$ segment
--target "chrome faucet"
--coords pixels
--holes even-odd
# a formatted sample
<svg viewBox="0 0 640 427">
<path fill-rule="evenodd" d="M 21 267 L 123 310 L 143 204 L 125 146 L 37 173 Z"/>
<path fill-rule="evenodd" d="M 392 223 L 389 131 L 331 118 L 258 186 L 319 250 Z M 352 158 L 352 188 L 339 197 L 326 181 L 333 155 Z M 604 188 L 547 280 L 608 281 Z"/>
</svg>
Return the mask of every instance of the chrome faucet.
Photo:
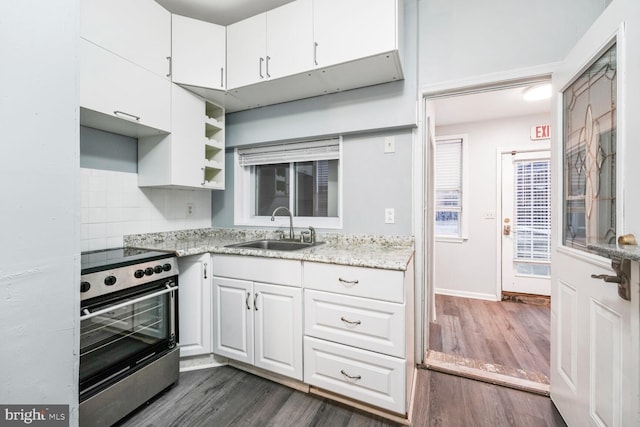
<svg viewBox="0 0 640 427">
<path fill-rule="evenodd" d="M 294 238 L 293 221 L 293 217 L 291 212 L 288 208 L 284 206 L 280 206 L 280 207 L 275 208 L 273 212 L 271 217 L 271 221 L 275 221 L 275 215 L 278 211 L 283 209 L 287 211 L 289 215 L 290 221 L 290 235 L 289 237 L 292 241 Z"/>
</svg>

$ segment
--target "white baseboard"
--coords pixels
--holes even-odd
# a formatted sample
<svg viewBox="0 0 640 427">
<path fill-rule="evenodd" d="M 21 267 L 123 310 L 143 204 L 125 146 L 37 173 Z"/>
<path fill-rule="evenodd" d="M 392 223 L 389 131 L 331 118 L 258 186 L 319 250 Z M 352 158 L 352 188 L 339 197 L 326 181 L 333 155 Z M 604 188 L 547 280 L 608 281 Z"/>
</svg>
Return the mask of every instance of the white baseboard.
<svg viewBox="0 0 640 427">
<path fill-rule="evenodd" d="M 455 290 L 440 288 L 435 288 L 435 293 L 437 294 L 451 296 L 469 298 L 484 300 L 493 301 L 499 301 L 502 299 L 493 294 L 488 294 L 475 292 Z"/>
<path fill-rule="evenodd" d="M 181 358 L 180 363 L 180 372 L 184 372 L 208 368 L 218 367 L 228 365 L 228 360 L 224 358 L 219 357 L 212 354 L 206 354 L 208 355 L 197 356 L 185 358 Z"/>
</svg>

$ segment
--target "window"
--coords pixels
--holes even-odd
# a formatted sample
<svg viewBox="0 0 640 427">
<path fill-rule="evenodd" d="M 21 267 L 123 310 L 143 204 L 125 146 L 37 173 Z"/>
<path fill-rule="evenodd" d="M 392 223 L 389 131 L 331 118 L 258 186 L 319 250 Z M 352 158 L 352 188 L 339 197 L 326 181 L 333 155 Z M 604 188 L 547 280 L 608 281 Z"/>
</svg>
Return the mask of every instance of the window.
<svg viewBox="0 0 640 427">
<path fill-rule="evenodd" d="M 296 218 L 303 218 L 304 222 L 298 221 L 297 226 L 313 226 L 327 228 L 340 228 L 340 139 L 330 139 L 329 140 L 298 142 L 284 144 L 263 146 L 236 150 L 236 188 L 243 191 L 235 191 L 236 205 L 235 224 L 240 225 L 275 225 L 270 220 L 273 211 L 280 206 L 286 206 Z"/>
<path fill-rule="evenodd" d="M 463 208 L 465 204 L 464 177 L 464 160 L 465 154 L 464 145 L 465 137 L 443 137 L 436 140 L 435 166 L 435 186 L 436 190 L 435 199 L 435 234 L 440 241 L 449 239 L 457 241 L 466 238 L 466 228 Z"/>
</svg>

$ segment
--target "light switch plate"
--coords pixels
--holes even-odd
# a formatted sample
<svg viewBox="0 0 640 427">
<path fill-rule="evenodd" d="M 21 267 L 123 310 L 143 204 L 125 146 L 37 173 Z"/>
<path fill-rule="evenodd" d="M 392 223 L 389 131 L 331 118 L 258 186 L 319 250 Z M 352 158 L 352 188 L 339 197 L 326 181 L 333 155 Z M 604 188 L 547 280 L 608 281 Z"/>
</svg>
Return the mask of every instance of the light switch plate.
<svg viewBox="0 0 640 427">
<path fill-rule="evenodd" d="M 385 223 L 390 224 L 396 223 L 395 222 L 395 209 L 393 208 L 385 208 Z"/>
<path fill-rule="evenodd" d="M 387 153 L 394 153 L 395 151 L 395 140 L 394 136 L 388 136 L 390 137 L 385 137 L 384 142 L 384 152 Z"/>
</svg>

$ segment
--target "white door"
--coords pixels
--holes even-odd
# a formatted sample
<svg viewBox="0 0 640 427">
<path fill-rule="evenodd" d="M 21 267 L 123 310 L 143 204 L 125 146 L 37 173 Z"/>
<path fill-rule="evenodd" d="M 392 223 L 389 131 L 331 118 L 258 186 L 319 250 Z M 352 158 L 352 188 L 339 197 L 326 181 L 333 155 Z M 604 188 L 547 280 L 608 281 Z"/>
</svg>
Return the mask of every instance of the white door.
<svg viewBox="0 0 640 427">
<path fill-rule="evenodd" d="M 551 397 L 569 426 L 640 426 L 639 398 L 638 277 L 632 278 L 631 302 L 619 298 L 616 285 L 592 278 L 592 274 L 614 274 L 609 260 L 589 253 L 587 245 L 593 242 L 615 242 L 616 237 L 638 224 L 638 212 L 628 208 L 638 193 L 636 189 L 624 193 L 625 181 L 637 176 L 637 158 L 625 157 L 622 152 L 633 152 L 632 145 L 637 144 L 637 132 L 632 132 L 640 115 L 640 104 L 631 98 L 640 83 L 640 65 L 637 61 L 640 44 L 640 4 L 635 0 L 613 0 L 559 67 L 553 77 L 554 95 L 552 179 L 553 203 L 551 327 Z"/>
<path fill-rule="evenodd" d="M 255 366 L 293 378 L 302 380 L 302 339 L 303 335 L 302 322 L 302 288 L 274 285 L 259 283 L 254 283 Z"/>
<path fill-rule="evenodd" d="M 179 270 L 179 331 L 180 357 L 186 357 L 212 353 L 212 347 L 212 321 L 211 268 L 210 253 L 205 254 L 178 258 Z"/>
<path fill-rule="evenodd" d="M 260 82 L 266 78 L 265 70 L 266 66 L 266 13 L 262 13 L 230 25 L 226 27 L 227 33 L 227 89 L 232 89 Z"/>
<path fill-rule="evenodd" d="M 267 56 L 265 60 L 265 74 L 267 78 L 273 79 L 296 74 L 313 69 L 313 33 L 312 0 L 297 0 L 266 12 L 267 20 L 267 32 L 266 36 Z"/>
<path fill-rule="evenodd" d="M 248 281 L 224 278 L 213 277 L 214 302 L 213 315 L 214 319 L 213 326 L 213 353 L 249 364 L 253 364 L 254 358 L 253 294 L 253 283 Z"/>
<path fill-rule="evenodd" d="M 224 90 L 224 71 L 226 63 L 226 27 L 178 15 L 172 15 L 172 72 L 171 76 L 173 82 L 202 87 Z"/>
<path fill-rule="evenodd" d="M 551 209 L 551 183 L 549 150 L 536 152 L 510 153 L 502 153 L 502 291 L 550 296 Z"/>
<path fill-rule="evenodd" d="M 316 52 L 315 57 L 316 66 L 325 67 L 391 51 L 397 48 L 396 37 L 396 17 L 397 5 L 395 0 L 315 0 L 313 4 L 313 23 Z"/>
</svg>

